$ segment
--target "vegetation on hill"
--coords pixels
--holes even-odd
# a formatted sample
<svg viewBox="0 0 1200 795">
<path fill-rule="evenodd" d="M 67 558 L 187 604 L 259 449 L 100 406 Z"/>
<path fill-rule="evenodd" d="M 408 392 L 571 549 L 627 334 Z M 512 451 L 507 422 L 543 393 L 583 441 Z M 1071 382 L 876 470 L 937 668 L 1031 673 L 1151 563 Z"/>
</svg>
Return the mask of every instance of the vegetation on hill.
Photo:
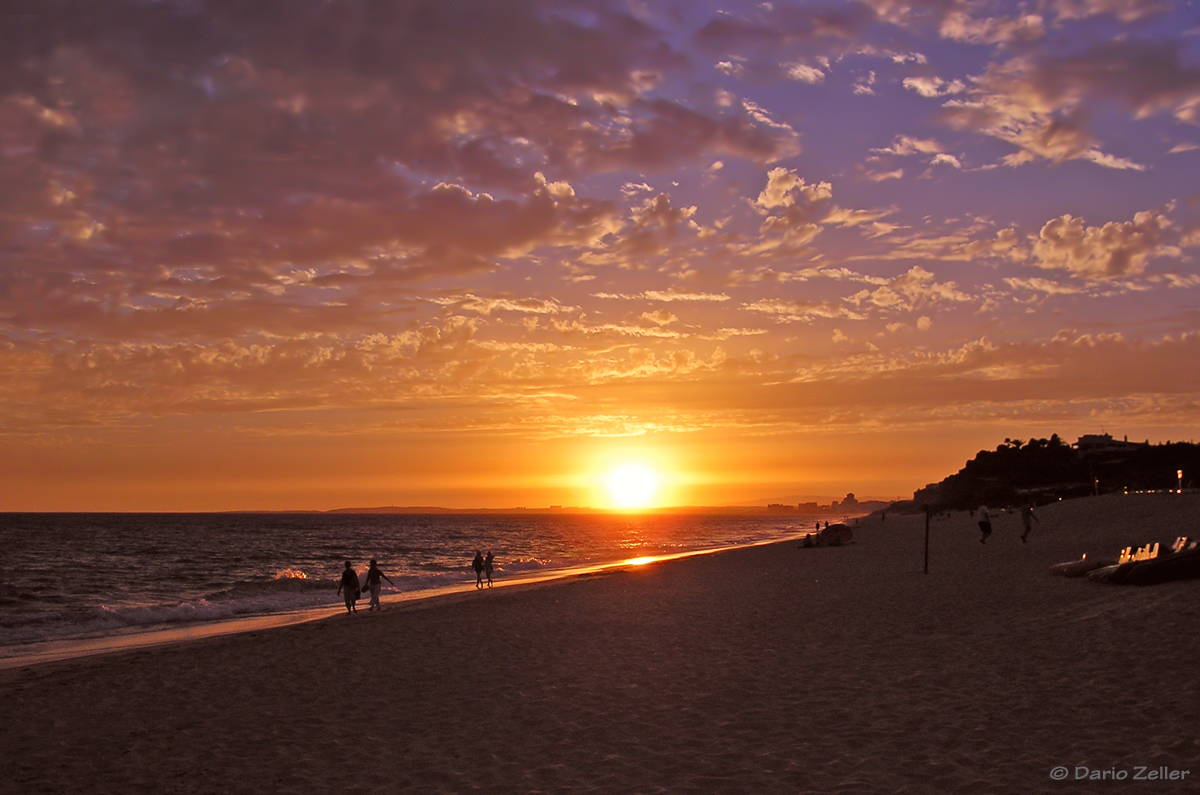
<svg viewBox="0 0 1200 795">
<path fill-rule="evenodd" d="M 971 509 L 983 504 L 1000 507 L 1020 505 L 1028 500 L 1040 504 L 1063 498 L 1120 491 L 1158 490 L 1178 488 L 1177 472 L 1183 470 L 1183 485 L 1188 488 L 1200 475 L 1200 446 L 1189 443 L 1144 444 L 1114 443 L 1109 449 L 1078 451 L 1055 434 L 1048 439 L 1007 439 L 994 450 L 982 450 L 957 473 L 914 493 L 913 507 L 928 505 L 935 509 Z"/>
</svg>

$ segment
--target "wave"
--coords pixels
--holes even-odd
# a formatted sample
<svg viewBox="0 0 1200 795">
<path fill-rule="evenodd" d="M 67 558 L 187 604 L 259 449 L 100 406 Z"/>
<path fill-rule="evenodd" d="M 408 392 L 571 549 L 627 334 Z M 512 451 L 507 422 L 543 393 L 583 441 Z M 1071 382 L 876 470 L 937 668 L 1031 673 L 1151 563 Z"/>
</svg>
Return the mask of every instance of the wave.
<svg viewBox="0 0 1200 795">
<path fill-rule="evenodd" d="M 337 592 L 338 580 L 312 578 L 298 569 L 282 569 L 273 578 L 237 582 L 186 601 L 124 606 L 99 606 L 25 613 L 9 613 L 0 617 L 0 647 L 40 641 L 84 638 L 182 624 L 219 621 L 233 618 L 280 613 L 342 604 Z M 467 565 L 459 570 L 434 574 L 390 575 L 394 585 L 384 584 L 383 595 L 396 594 L 466 584 L 474 580 L 474 572 Z M 526 560 L 496 570 L 498 574 L 523 572 L 549 568 L 543 561 Z"/>
<path fill-rule="evenodd" d="M 188 556 L 198 557 L 194 550 L 179 550 L 172 556 L 170 578 L 146 587 L 144 578 L 138 581 L 140 591 L 102 592 L 105 580 L 88 587 L 92 593 L 49 589 L 11 589 L 0 595 L 0 647 L 43 641 L 91 638 L 194 623 L 211 623 L 237 618 L 339 606 L 338 581 L 328 575 L 341 569 L 322 562 L 325 555 L 307 556 L 302 564 L 275 557 L 273 566 L 259 568 L 259 576 L 227 570 L 228 582 L 183 563 Z M 500 580 L 531 576 L 574 567 L 616 562 L 626 557 L 749 542 L 779 533 L 779 528 L 750 528 L 721 526 L 687 539 L 657 538 L 654 551 L 640 547 L 620 550 L 607 546 L 577 544 L 573 554 L 543 553 L 527 540 L 523 556 L 505 556 L 495 564 L 495 578 Z M 470 587 L 476 578 L 468 560 L 453 553 L 459 544 L 444 542 L 424 550 L 422 556 L 405 556 L 391 548 L 383 559 L 392 584 L 384 583 L 384 596 L 455 586 Z M 268 558 L 255 550 L 237 549 L 237 560 Z M 123 575 L 106 581 L 126 583 L 137 578 Z M 396 562 L 396 569 L 387 565 L 388 558 Z"/>
</svg>

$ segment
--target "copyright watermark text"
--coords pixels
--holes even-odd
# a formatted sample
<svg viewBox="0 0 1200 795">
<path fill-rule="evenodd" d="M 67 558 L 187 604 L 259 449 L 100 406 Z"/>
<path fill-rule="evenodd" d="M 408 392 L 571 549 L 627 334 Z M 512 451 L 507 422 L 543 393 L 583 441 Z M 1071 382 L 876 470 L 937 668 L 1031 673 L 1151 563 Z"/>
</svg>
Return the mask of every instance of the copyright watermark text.
<svg viewBox="0 0 1200 795">
<path fill-rule="evenodd" d="M 1050 777 L 1055 781 L 1070 780 L 1088 780 L 1093 781 L 1112 780 L 1123 781 L 1127 780 L 1160 781 L 1176 781 L 1188 779 L 1191 770 L 1169 768 L 1165 766 L 1134 766 L 1130 768 L 1092 768 L 1085 766 L 1077 766 L 1070 768 L 1063 766 L 1056 766 L 1050 772 Z"/>
</svg>

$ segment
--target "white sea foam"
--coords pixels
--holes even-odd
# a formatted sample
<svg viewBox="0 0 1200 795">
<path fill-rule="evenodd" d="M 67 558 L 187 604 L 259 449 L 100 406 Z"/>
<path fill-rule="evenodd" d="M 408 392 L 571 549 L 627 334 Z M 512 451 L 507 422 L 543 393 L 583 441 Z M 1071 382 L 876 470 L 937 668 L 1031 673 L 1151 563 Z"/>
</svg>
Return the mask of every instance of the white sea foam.
<svg viewBox="0 0 1200 795">
<path fill-rule="evenodd" d="M 367 558 L 375 557 L 394 585 L 384 584 L 384 594 L 473 585 L 475 577 L 469 561 L 477 548 L 496 552 L 495 578 L 506 579 L 660 553 L 684 551 L 766 538 L 786 531 L 786 525 L 768 517 L 614 517 L 267 515 L 30 515 L 10 515 L 0 527 L 0 543 L 7 552 L 5 593 L 0 598 L 0 646 L 15 646 L 37 641 L 96 636 L 334 606 L 342 602 L 336 592 L 343 561 L 350 559 L 362 575 Z"/>
</svg>

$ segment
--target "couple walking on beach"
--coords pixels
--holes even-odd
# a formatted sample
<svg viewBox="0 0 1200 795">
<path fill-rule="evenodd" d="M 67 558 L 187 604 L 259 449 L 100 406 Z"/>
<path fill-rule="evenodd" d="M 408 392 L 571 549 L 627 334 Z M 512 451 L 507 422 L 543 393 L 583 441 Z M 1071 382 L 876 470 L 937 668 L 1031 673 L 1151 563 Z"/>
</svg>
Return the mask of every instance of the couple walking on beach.
<svg viewBox="0 0 1200 795">
<path fill-rule="evenodd" d="M 1034 514 L 1032 505 L 1027 503 L 1021 507 L 1021 515 L 1024 532 L 1020 537 L 1023 543 L 1027 543 L 1029 535 L 1032 529 L 1032 522 L 1036 521 L 1040 523 L 1038 517 Z M 981 505 L 979 509 L 979 518 L 978 525 L 982 533 L 981 544 L 986 544 L 988 538 L 993 531 L 991 524 L 989 510 L 986 505 Z"/>
<path fill-rule="evenodd" d="M 476 574 L 476 588 L 481 590 L 484 586 L 484 578 L 486 575 L 486 587 L 491 588 L 493 585 L 493 563 L 494 559 L 492 553 L 489 549 L 485 557 L 481 554 L 480 550 L 476 550 L 475 556 L 472 562 L 472 566 Z"/>
<path fill-rule="evenodd" d="M 347 560 L 338 588 L 338 593 L 344 595 L 347 612 L 356 612 L 356 602 L 361 596 L 358 574 L 352 566 L 351 561 Z M 381 610 L 379 599 L 381 588 L 381 579 L 394 586 L 393 582 L 378 568 L 376 559 L 371 559 L 367 570 L 365 586 L 370 594 L 369 610 Z"/>
</svg>

